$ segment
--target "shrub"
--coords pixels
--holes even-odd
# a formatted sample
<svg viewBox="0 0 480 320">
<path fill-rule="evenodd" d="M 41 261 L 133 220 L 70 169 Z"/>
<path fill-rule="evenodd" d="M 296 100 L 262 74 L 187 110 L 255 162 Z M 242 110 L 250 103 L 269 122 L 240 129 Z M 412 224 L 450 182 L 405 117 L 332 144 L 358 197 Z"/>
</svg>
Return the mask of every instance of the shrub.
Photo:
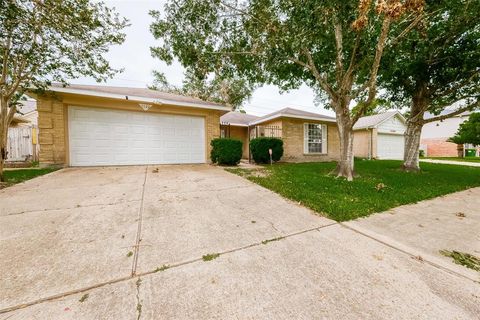
<svg viewBox="0 0 480 320">
<path fill-rule="evenodd" d="M 242 141 L 235 139 L 222 138 L 212 139 L 211 144 L 212 148 L 211 153 L 211 158 L 212 162 L 224 165 L 235 165 L 239 163 L 242 157 L 243 149 L 242 150 L 243 145 Z"/>
<path fill-rule="evenodd" d="M 250 148 L 252 157 L 256 163 L 270 163 L 269 149 L 272 149 L 272 160 L 276 162 L 280 160 L 283 155 L 284 150 L 283 149 L 283 142 L 281 139 L 277 138 L 263 137 L 259 137 L 261 138 L 256 138 L 250 141 Z"/>
<path fill-rule="evenodd" d="M 419 151 L 419 157 L 423 158 L 424 156 L 425 158 L 425 151 L 421 149 Z"/>
</svg>

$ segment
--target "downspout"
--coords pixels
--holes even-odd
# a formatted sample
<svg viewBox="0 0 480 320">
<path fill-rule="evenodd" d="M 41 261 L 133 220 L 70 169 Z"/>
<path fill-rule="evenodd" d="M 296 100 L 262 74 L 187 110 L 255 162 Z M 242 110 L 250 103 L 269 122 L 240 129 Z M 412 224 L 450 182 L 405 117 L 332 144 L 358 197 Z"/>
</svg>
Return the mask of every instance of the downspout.
<svg viewBox="0 0 480 320">
<path fill-rule="evenodd" d="M 248 158 L 250 164 L 251 162 L 251 158 L 250 141 L 251 132 L 250 130 L 250 126 L 249 124 L 247 128 L 248 142 Z"/>
<path fill-rule="evenodd" d="M 369 156 L 369 160 L 372 160 L 373 156 L 373 130 L 372 128 L 368 129 L 370 130 L 370 145 Z"/>
</svg>

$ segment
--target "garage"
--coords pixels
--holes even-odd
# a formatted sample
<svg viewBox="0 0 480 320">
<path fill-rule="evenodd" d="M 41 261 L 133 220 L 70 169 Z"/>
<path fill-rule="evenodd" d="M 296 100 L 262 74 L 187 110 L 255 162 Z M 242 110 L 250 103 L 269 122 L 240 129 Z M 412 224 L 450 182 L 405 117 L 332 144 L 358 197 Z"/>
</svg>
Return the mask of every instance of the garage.
<svg viewBox="0 0 480 320">
<path fill-rule="evenodd" d="M 379 159 L 403 159 L 404 153 L 404 135 L 387 134 L 383 133 L 378 133 L 378 139 L 377 144 L 378 142 L 377 157 Z"/>
<path fill-rule="evenodd" d="M 403 159 L 404 153 L 404 136 L 406 129 L 406 121 L 402 114 L 398 111 L 390 111 L 388 112 L 380 113 L 360 118 L 353 127 L 354 131 L 354 153 L 356 157 L 371 159 L 392 159 L 399 160 Z"/>
<path fill-rule="evenodd" d="M 205 117 L 169 114 L 149 113 L 142 111 L 128 111 L 72 106 L 68 106 L 69 153 L 71 166 L 137 165 L 152 164 L 206 163 L 205 143 Z"/>
</svg>

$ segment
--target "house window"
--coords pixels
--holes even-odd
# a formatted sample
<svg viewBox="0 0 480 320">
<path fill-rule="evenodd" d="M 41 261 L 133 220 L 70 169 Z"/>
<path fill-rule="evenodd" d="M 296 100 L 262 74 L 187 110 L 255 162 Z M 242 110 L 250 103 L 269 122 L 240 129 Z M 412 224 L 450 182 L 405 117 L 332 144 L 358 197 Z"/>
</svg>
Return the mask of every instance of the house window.
<svg viewBox="0 0 480 320">
<path fill-rule="evenodd" d="M 304 153 L 309 154 L 323 154 L 327 153 L 327 126 L 323 124 L 319 124 L 305 123 L 304 126 Z"/>
</svg>

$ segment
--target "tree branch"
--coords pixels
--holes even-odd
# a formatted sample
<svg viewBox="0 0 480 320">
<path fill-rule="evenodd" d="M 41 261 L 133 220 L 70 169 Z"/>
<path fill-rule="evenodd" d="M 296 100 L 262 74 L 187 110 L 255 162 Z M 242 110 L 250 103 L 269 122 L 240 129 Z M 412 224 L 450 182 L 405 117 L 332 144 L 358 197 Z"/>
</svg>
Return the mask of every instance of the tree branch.
<svg viewBox="0 0 480 320">
<path fill-rule="evenodd" d="M 480 106 L 480 101 L 476 101 L 476 102 L 464 107 L 457 109 L 457 110 L 445 115 L 438 116 L 424 120 L 421 122 L 424 124 L 433 122 L 437 121 L 441 121 L 448 118 L 458 115 L 466 111 L 468 111 Z"/>
<path fill-rule="evenodd" d="M 319 83 L 323 90 L 325 90 L 332 100 L 336 100 L 338 95 L 336 93 L 333 89 L 328 83 L 326 79 L 322 76 L 316 66 L 312 56 L 310 52 L 307 48 L 303 48 L 303 52 L 307 58 L 309 69 Z"/>
<path fill-rule="evenodd" d="M 335 21 L 334 26 L 335 41 L 336 47 L 336 70 L 337 82 L 340 86 L 341 81 L 343 77 L 343 37 L 342 28 L 341 24 L 337 21 Z"/>
</svg>

